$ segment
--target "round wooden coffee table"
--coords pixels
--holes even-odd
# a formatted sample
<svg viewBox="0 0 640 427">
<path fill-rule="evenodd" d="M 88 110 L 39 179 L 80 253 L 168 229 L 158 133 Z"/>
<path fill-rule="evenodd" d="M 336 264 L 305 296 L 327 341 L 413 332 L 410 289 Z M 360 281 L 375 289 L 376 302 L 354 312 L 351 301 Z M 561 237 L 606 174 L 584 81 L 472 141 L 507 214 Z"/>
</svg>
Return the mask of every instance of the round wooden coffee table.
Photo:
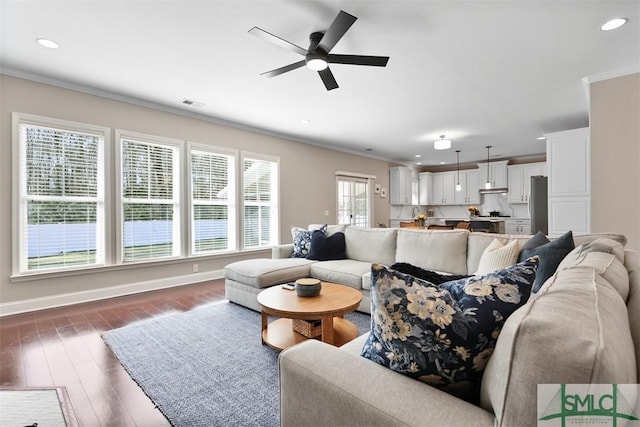
<svg viewBox="0 0 640 427">
<path fill-rule="evenodd" d="M 346 314 L 354 311 L 359 305 L 362 299 L 360 291 L 344 285 L 322 282 L 320 295 L 313 297 L 298 297 L 295 291 L 287 290 L 278 285 L 269 288 L 259 293 L 257 299 L 262 308 L 262 343 L 278 350 L 282 350 L 295 344 L 310 339 L 305 336 L 293 330 L 293 319 L 298 319 L 310 321 L 321 320 L 321 340 L 330 344 L 338 346 L 350 341 L 357 337 L 357 327 L 351 322 L 341 317 Z M 269 314 L 280 318 L 269 323 L 268 318 Z"/>
</svg>

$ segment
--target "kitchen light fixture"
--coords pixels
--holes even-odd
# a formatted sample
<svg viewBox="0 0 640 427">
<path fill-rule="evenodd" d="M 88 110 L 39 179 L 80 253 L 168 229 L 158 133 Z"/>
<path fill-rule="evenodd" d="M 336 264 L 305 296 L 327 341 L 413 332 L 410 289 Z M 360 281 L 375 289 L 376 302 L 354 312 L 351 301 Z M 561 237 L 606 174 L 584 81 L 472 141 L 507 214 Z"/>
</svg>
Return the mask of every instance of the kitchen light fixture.
<svg viewBox="0 0 640 427">
<path fill-rule="evenodd" d="M 444 139 L 446 135 L 440 135 L 440 139 L 434 141 L 434 149 L 436 150 L 440 150 L 449 149 L 451 146 L 451 140 L 447 139 Z"/>
<path fill-rule="evenodd" d="M 49 39 L 41 38 L 35 39 L 38 44 L 44 47 L 51 49 L 56 49 L 60 47 L 60 45 L 54 41 Z"/>
<path fill-rule="evenodd" d="M 621 27 L 627 23 L 628 22 L 628 18 L 616 18 L 610 20 L 603 24 L 600 28 L 601 31 L 610 31 Z"/>
<path fill-rule="evenodd" d="M 459 154 L 461 150 L 456 150 L 457 156 L 457 183 L 455 189 L 457 191 L 461 191 L 462 189 L 460 182 L 460 178 L 459 180 L 460 175 Z"/>
<path fill-rule="evenodd" d="M 485 189 L 491 189 L 490 174 L 490 164 L 489 160 L 490 154 L 489 156 L 491 145 L 487 146 L 486 145 L 487 151 L 487 180 L 485 184 Z"/>
</svg>

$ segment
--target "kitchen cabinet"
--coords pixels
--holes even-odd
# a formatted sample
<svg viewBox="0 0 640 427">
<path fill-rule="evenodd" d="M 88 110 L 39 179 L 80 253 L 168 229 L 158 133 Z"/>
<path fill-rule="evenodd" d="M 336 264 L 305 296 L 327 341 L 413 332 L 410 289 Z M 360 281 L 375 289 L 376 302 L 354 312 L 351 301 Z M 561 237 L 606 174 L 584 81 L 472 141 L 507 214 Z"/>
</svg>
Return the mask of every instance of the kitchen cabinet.
<svg viewBox="0 0 640 427">
<path fill-rule="evenodd" d="M 414 177 L 415 173 L 412 168 L 404 167 L 390 167 L 390 205 L 418 205 L 418 187 L 417 176 Z"/>
<path fill-rule="evenodd" d="M 505 222 L 505 233 L 515 235 L 527 235 L 531 234 L 531 221 L 528 219 L 506 219 Z"/>
<path fill-rule="evenodd" d="M 462 187 L 460 191 L 454 191 L 454 204 L 461 205 L 465 204 L 474 205 L 480 204 L 479 183 L 479 170 L 465 170 L 460 172 L 459 182 Z M 457 180 L 457 172 L 456 174 L 456 182 Z M 453 184 L 455 189 L 455 185 L 457 182 Z"/>
<path fill-rule="evenodd" d="M 433 205 L 432 201 L 433 191 L 433 177 L 431 172 L 423 172 L 418 175 L 419 179 L 419 205 Z"/>
<path fill-rule="evenodd" d="M 507 165 L 508 161 L 497 161 L 489 163 L 489 170 L 487 175 L 487 163 L 478 163 L 480 177 L 479 178 L 481 189 L 485 188 L 485 184 L 488 176 L 491 184 L 491 188 L 507 188 L 508 178 Z"/>
<path fill-rule="evenodd" d="M 442 172 L 432 174 L 432 185 L 433 190 L 432 205 L 455 205 L 455 188 L 456 172 Z"/>
<path fill-rule="evenodd" d="M 509 203 L 528 203 L 530 194 L 530 189 L 531 177 L 540 175 L 547 176 L 547 167 L 545 162 L 541 162 L 535 163 L 513 165 L 508 165 L 508 199 Z"/>
<path fill-rule="evenodd" d="M 552 236 L 559 236 L 570 230 L 575 234 L 589 233 L 591 225 L 590 168 L 590 133 L 589 128 L 581 128 L 572 130 L 547 134 L 546 149 L 549 175 L 548 210 L 548 234 Z"/>
</svg>

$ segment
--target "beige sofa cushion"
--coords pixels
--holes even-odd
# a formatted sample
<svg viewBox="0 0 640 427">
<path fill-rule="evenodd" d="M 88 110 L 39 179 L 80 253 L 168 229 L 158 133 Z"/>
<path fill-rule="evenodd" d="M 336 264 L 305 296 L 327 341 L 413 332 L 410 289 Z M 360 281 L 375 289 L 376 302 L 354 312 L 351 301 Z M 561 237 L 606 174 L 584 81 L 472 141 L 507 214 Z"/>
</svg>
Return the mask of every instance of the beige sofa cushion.
<svg viewBox="0 0 640 427">
<path fill-rule="evenodd" d="M 586 383 L 634 383 L 636 379 L 635 349 L 631 336 L 627 308 L 619 293 L 603 278 L 590 268 L 570 268 L 557 272 L 547 283 L 527 304 L 516 311 L 505 323 L 492 356 L 487 366 L 482 384 L 481 404 L 484 408 L 493 410 L 497 419 L 496 426 L 536 425 L 536 408 L 537 384 Z"/>
<path fill-rule="evenodd" d="M 282 283 L 295 280 L 302 277 L 308 277 L 310 272 L 310 266 L 317 261 L 308 260 L 304 258 L 286 258 L 282 259 L 254 259 L 238 261 L 227 265 L 224 270 L 225 278 L 250 286 L 257 288 L 263 288 Z"/>
<path fill-rule="evenodd" d="M 396 229 L 392 228 L 385 229 L 381 228 L 364 228 L 352 226 L 347 226 L 345 230 L 345 237 L 347 258 L 358 261 L 362 261 L 371 263 L 375 262 L 387 265 L 392 265 L 395 261 L 396 245 Z"/>
<path fill-rule="evenodd" d="M 371 272 L 371 263 L 367 262 L 351 260 L 352 259 L 342 259 L 344 260 L 323 261 L 312 264 L 310 270 L 311 276 L 322 281 L 337 283 L 349 286 L 357 289 L 361 289 L 363 282 L 363 275 Z"/>
<path fill-rule="evenodd" d="M 467 241 L 469 233 L 467 230 L 427 230 L 397 229 L 397 241 L 396 262 L 405 262 L 426 269 L 455 274 L 467 274 Z"/>
<path fill-rule="evenodd" d="M 473 232 L 469 234 L 467 253 L 467 268 L 469 272 L 474 272 L 479 268 L 480 260 L 485 250 L 491 243 L 494 239 L 498 239 L 501 243 L 506 244 L 511 241 L 517 240 L 519 249 L 533 236 L 521 235 L 498 234 L 479 232 Z"/>
</svg>

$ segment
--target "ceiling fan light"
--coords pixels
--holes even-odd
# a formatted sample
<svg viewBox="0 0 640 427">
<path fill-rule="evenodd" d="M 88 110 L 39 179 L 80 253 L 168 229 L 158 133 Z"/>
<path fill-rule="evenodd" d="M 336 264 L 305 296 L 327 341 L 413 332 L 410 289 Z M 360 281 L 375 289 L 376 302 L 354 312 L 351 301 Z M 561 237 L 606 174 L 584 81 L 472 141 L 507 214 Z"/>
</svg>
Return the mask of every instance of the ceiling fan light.
<svg viewBox="0 0 640 427">
<path fill-rule="evenodd" d="M 317 71 L 321 71 L 327 68 L 328 67 L 328 63 L 325 59 L 319 58 L 308 58 L 306 62 L 307 67 L 313 70 Z"/>
</svg>

